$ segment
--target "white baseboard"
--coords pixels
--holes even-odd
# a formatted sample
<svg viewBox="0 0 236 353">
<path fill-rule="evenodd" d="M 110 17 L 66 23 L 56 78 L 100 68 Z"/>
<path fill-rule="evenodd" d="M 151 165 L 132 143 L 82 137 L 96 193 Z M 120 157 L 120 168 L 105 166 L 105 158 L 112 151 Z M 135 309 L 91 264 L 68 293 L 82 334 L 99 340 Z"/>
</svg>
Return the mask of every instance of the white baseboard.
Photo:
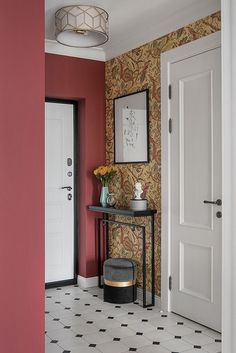
<svg viewBox="0 0 236 353">
<path fill-rule="evenodd" d="M 79 275 L 78 275 L 77 279 L 79 287 L 80 287 L 84 289 L 98 286 L 98 276 L 92 277 L 90 277 L 86 278 Z"/>
<path fill-rule="evenodd" d="M 161 310 L 161 298 L 159 296 L 155 295 L 155 306 Z M 144 299 L 143 298 L 143 291 L 141 287 L 138 287 L 137 290 L 137 298 L 140 300 Z M 151 303 L 151 297 L 152 297 L 150 292 L 147 291 L 146 294 L 147 304 Z"/>
</svg>

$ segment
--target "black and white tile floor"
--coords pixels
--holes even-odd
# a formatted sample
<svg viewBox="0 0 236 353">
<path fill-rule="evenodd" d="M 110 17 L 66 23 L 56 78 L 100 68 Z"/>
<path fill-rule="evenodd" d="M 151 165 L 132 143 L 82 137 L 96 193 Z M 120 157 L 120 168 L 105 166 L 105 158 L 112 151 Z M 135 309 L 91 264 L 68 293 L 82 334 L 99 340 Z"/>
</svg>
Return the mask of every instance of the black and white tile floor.
<svg viewBox="0 0 236 353">
<path fill-rule="evenodd" d="M 134 304 L 130 304 L 116 305 L 103 302 L 102 295 L 102 290 L 98 288 L 92 288 L 85 291 L 76 286 L 69 286 L 60 288 L 50 289 L 46 290 L 45 335 L 45 353 L 126 353 L 130 352 L 145 353 L 217 353 L 221 352 L 221 338 L 220 334 L 207 328 L 172 313 L 167 313 L 161 312 L 156 308 L 143 309 L 138 301 Z"/>
</svg>

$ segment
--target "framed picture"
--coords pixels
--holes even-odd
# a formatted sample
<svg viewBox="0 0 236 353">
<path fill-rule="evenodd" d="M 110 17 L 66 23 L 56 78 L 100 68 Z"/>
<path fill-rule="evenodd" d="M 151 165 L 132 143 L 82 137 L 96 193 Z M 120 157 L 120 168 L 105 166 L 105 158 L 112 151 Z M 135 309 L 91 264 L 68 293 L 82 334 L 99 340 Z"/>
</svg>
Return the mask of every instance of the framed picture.
<svg viewBox="0 0 236 353">
<path fill-rule="evenodd" d="M 114 99 L 114 163 L 118 164 L 127 163 L 149 163 L 149 104 L 148 106 L 149 98 L 149 92 L 147 88 L 145 90 L 118 97 Z"/>
</svg>

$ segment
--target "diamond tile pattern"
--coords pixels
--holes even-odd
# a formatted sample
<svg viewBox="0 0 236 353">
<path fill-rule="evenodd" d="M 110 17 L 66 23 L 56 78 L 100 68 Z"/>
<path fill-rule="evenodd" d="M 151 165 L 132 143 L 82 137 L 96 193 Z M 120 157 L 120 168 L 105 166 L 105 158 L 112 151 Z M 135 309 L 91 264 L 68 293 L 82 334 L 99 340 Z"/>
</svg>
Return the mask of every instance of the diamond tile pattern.
<svg viewBox="0 0 236 353">
<path fill-rule="evenodd" d="M 46 290 L 45 299 L 45 353 L 126 353 L 130 352 L 145 353 L 221 353 L 221 338 L 220 334 L 189 320 L 180 317 L 172 313 L 163 313 L 156 307 L 151 310 L 142 308 L 141 303 L 117 305 L 103 302 L 103 294 L 102 290 L 96 287 L 88 290 L 83 290 L 76 286 L 65 287 Z"/>
</svg>

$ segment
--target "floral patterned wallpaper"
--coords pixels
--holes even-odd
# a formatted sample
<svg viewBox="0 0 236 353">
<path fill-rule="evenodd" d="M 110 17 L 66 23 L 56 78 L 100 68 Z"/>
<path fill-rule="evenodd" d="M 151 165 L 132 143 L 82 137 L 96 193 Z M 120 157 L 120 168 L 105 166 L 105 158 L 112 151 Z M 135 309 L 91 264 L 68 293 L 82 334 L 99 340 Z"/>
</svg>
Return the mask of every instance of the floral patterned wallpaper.
<svg viewBox="0 0 236 353">
<path fill-rule="evenodd" d="M 161 227 L 161 107 L 160 56 L 163 52 L 190 42 L 220 30 L 221 24 L 220 11 L 210 16 L 204 18 L 174 32 L 157 39 L 138 48 L 106 62 L 106 155 L 107 163 L 112 164 L 114 160 L 113 99 L 116 97 L 149 88 L 149 122 L 150 156 L 150 163 L 146 164 L 132 164 L 118 165 L 119 172 L 110 185 L 110 189 L 115 193 L 117 201 L 117 206 L 129 206 L 129 201 L 133 194 L 133 188 L 136 181 L 141 181 L 148 204 L 149 208 L 154 208 L 158 211 L 155 224 L 156 237 L 155 240 L 155 278 L 156 294 L 160 295 L 161 275 L 161 235 L 160 231 Z M 131 231 L 128 227 L 112 226 L 110 229 L 110 254 L 114 257 L 131 257 L 137 261 L 138 265 L 138 285 L 142 286 L 142 268 L 141 264 L 142 256 L 142 249 L 141 234 L 137 231 Z M 147 281 L 149 291 L 151 287 L 150 266 L 150 229 L 149 222 L 144 218 L 135 220 L 141 223 L 147 222 Z M 121 216 L 116 218 L 129 222 L 132 220 Z"/>
</svg>

